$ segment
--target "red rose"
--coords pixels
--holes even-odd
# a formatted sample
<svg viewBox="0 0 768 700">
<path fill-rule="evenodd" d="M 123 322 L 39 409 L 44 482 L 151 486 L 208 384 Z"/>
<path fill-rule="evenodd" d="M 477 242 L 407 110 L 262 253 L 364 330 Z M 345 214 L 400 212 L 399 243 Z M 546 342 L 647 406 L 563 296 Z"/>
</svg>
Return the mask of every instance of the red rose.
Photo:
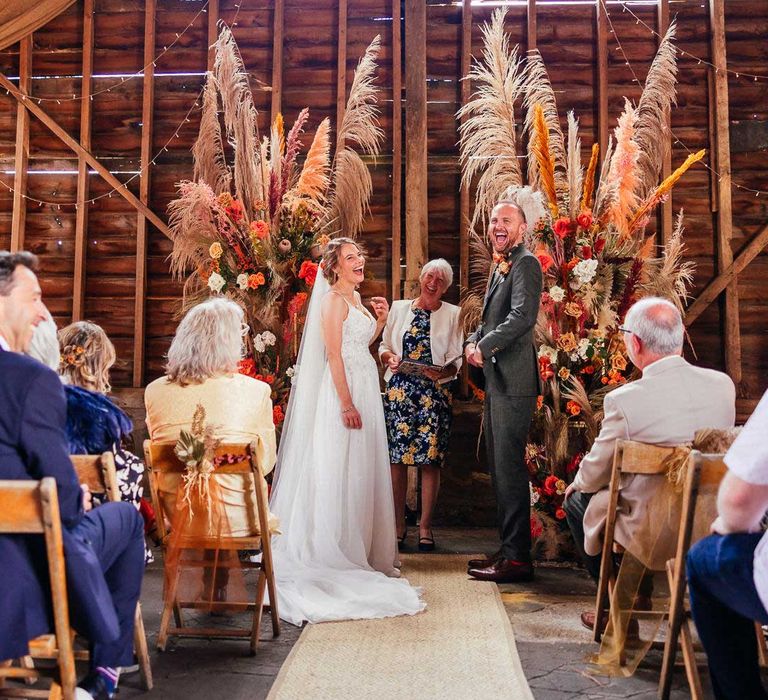
<svg viewBox="0 0 768 700">
<path fill-rule="evenodd" d="M 225 208 L 225 210 L 230 219 L 235 223 L 239 223 L 243 217 L 243 208 L 241 203 L 237 200 L 233 200 L 231 205 Z"/>
<path fill-rule="evenodd" d="M 589 245 L 586 245 L 582 246 L 582 255 L 583 259 L 591 259 L 592 257 L 592 249 Z"/>
<path fill-rule="evenodd" d="M 256 377 L 256 368 L 254 360 L 251 358 L 247 358 L 240 361 L 238 365 L 238 373 L 254 378 Z"/>
<path fill-rule="evenodd" d="M 273 384 L 275 380 L 274 376 L 270 374 L 269 374 L 264 377 L 264 381 L 268 384 Z"/>
<path fill-rule="evenodd" d="M 558 508 L 555 512 L 555 516 L 558 520 L 562 520 L 565 519 L 566 515 L 565 511 L 561 508 Z"/>
<path fill-rule="evenodd" d="M 284 416 L 282 408 L 278 405 L 273 408 L 273 423 L 278 426 L 284 420 Z"/>
<path fill-rule="evenodd" d="M 539 368 L 540 374 L 542 381 L 546 381 L 554 377 L 554 371 L 552 368 L 550 358 L 545 356 L 539 357 Z"/>
<path fill-rule="evenodd" d="M 565 216 L 555 221 L 553 228 L 554 233 L 562 240 L 575 231 L 575 226 L 573 221 Z"/>
<path fill-rule="evenodd" d="M 301 265 L 298 275 L 298 278 L 303 279 L 309 288 L 313 286 L 318 272 L 318 265 L 311 261 L 305 260 Z"/>
<path fill-rule="evenodd" d="M 545 274 L 549 268 L 553 265 L 554 261 L 552 257 L 548 253 L 542 252 L 538 252 L 536 256 L 540 263 L 542 270 Z"/>
<path fill-rule="evenodd" d="M 594 251 L 596 255 L 599 255 L 605 247 L 606 241 L 604 238 L 599 237 L 594 240 Z"/>
<path fill-rule="evenodd" d="M 591 226 L 593 222 L 593 218 L 591 214 L 587 212 L 577 215 L 577 222 L 584 230 L 588 230 Z"/>
<path fill-rule="evenodd" d="M 545 479 L 543 489 L 547 495 L 552 496 L 556 494 L 557 488 L 558 477 L 554 475 L 550 475 Z"/>
<path fill-rule="evenodd" d="M 262 374 L 256 374 L 254 378 L 260 381 L 264 381 L 264 378 Z"/>
</svg>

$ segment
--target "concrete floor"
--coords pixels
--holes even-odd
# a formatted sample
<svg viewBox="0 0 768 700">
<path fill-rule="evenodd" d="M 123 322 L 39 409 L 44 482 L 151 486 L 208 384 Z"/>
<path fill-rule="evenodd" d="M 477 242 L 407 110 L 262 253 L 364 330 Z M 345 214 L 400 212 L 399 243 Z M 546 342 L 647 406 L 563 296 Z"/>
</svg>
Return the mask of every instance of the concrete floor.
<svg viewBox="0 0 768 700">
<path fill-rule="evenodd" d="M 656 696 L 660 656 L 652 652 L 633 678 L 623 679 L 594 676 L 587 673 L 586 657 L 597 650 L 589 632 L 580 625 L 579 614 L 594 604 L 594 586 L 583 570 L 567 566 L 538 566 L 534 582 L 523 584 L 503 584 L 500 588 L 513 628 L 523 667 L 536 700 L 553 700 L 627 697 L 650 700 Z M 152 657 L 155 688 L 148 696 L 140 690 L 138 674 L 121 678 L 120 698 L 152 697 L 173 700 L 191 700 L 197 698 L 257 699 L 265 698 L 283 662 L 301 633 L 298 628 L 284 623 L 281 636 L 273 641 L 268 619 L 263 622 L 261 643 L 256 658 L 247 655 L 247 641 L 171 640 L 165 653 L 155 651 L 155 640 L 159 622 L 163 570 L 157 562 L 147 570 L 142 598 L 145 621 Z M 472 554 L 496 549 L 495 531 L 486 529 L 435 529 L 438 552 Z M 671 699 L 690 698 L 683 672 L 678 671 Z M 412 531 L 409 543 L 416 544 L 415 535 Z"/>
</svg>

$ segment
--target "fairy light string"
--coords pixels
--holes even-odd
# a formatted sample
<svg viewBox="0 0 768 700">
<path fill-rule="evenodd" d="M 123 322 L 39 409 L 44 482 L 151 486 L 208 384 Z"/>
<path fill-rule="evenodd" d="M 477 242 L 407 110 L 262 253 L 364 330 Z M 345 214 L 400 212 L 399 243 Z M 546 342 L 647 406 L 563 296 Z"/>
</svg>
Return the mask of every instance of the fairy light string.
<svg viewBox="0 0 768 700">
<path fill-rule="evenodd" d="M 624 63 L 629 69 L 633 77 L 633 81 L 644 88 L 644 82 L 639 79 L 623 47 L 620 39 L 615 30 L 612 19 L 607 7 L 605 0 L 599 0 L 608 22 L 609 30 L 616 42 L 617 48 L 623 59 Z M 731 176 L 731 186 L 740 190 L 751 193 L 757 198 L 761 195 L 767 195 L 768 191 L 751 188 L 740 184 L 734 181 Z M 690 148 L 675 134 L 670 125 L 669 131 L 671 136 L 675 143 L 684 149 L 689 154 L 695 152 Z M 717 178 L 718 182 L 722 182 L 722 174 L 702 159 L 700 162 L 711 174 Z M 636 18 L 638 23 L 642 21 L 623 4 L 622 7 Z M 717 72 L 719 68 L 708 62 L 701 60 L 700 63 L 706 63 Z M 690 56 L 694 56 L 688 52 L 680 52 Z M 659 33 L 653 32 L 658 37 L 660 37 Z M 739 75 L 745 75 L 740 72 Z"/>
</svg>

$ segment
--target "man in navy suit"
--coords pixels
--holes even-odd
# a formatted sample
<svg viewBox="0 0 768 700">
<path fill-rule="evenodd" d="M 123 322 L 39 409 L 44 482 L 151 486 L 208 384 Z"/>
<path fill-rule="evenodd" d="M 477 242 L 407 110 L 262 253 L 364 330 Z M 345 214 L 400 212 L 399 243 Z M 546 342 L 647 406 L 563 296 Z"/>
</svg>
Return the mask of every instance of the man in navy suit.
<svg viewBox="0 0 768 700">
<path fill-rule="evenodd" d="M 144 568 L 143 530 L 141 517 L 130 503 L 107 503 L 92 511 L 89 492 L 80 486 L 69 457 L 65 435 L 66 401 L 59 377 L 42 364 L 21 354 L 28 347 L 35 326 L 46 316 L 35 271 L 38 262 L 33 254 L 0 252 L 0 479 L 40 479 L 49 475 L 56 479 L 63 532 L 71 622 L 74 628 L 89 640 L 91 647 L 91 671 L 79 685 L 77 698 L 104 700 L 113 697 L 117 682 L 117 667 L 132 665 L 134 615 Z M 48 599 L 45 549 L 40 536 L 0 535 L 0 569 L 6 574 L 0 578 L 0 660 L 19 657 L 28 653 L 28 640 L 50 630 L 50 603 Z"/>
</svg>

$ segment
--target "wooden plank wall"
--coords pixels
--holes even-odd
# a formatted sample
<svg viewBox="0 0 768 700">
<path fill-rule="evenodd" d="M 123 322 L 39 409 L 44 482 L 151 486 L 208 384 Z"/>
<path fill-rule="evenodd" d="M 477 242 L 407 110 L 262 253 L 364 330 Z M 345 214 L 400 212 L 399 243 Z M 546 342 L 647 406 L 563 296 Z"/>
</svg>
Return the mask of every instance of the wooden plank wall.
<svg viewBox="0 0 768 700">
<path fill-rule="evenodd" d="M 306 144 L 323 116 L 337 117 L 337 84 L 349 87 L 356 62 L 376 33 L 382 37 L 379 77 L 384 138 L 381 157 L 371 167 L 375 191 L 363 237 L 373 275 L 363 292 L 392 294 L 392 272 L 405 262 L 404 236 L 396 236 L 397 250 L 392 250 L 392 163 L 401 161 L 404 139 L 393 139 L 393 123 L 401 130 L 405 119 L 393 117 L 393 71 L 393 0 L 346 0 L 346 49 L 339 51 L 339 3 L 333 0 L 277 0 L 278 18 L 274 0 L 223 0 L 210 4 L 216 15 L 231 24 L 252 79 L 260 129 L 266 130 L 273 105 L 279 104 L 289 124 L 304 106 L 311 107 Z M 87 209 L 84 265 L 75 265 L 77 212 L 73 206 L 38 205 L 34 197 L 53 202 L 75 202 L 78 190 L 78 158 L 33 117 L 30 131 L 25 246 L 42 256 L 45 298 L 60 325 L 72 320 L 75 290 L 84 289 L 83 316 L 103 325 L 115 342 L 122 365 L 114 375 L 115 385 L 141 384 L 158 375 L 174 326 L 181 286 L 169 278 L 166 259 L 172 245 L 147 221 L 144 372 L 134 366 L 137 260 L 137 218 L 135 210 L 119 196 L 103 197 Z M 163 218 L 177 181 L 191 175 L 191 149 L 200 113 L 193 108 L 208 60 L 208 32 L 212 21 L 202 0 L 157 0 L 154 49 L 155 60 L 149 206 Z M 94 0 L 92 90 L 100 91 L 91 102 L 91 151 L 124 182 L 141 169 L 143 83 L 141 77 L 124 80 L 144 66 L 145 0 Z M 429 255 L 447 257 L 460 277 L 460 195 L 455 112 L 461 100 L 462 13 L 470 3 L 428 1 L 427 6 L 427 118 Z M 562 116 L 573 108 L 580 121 L 585 160 L 601 129 L 596 5 L 530 2 L 509 6 L 507 26 L 512 42 L 541 50 L 557 92 Z M 32 94 L 53 99 L 40 105 L 77 139 L 81 128 L 80 92 L 83 67 L 84 4 L 83 0 L 32 36 Z M 605 94 L 609 128 L 613 128 L 625 96 L 636 100 L 640 92 L 626 58 L 642 82 L 657 45 L 657 38 L 617 3 L 607 2 Z M 765 329 L 768 256 L 760 255 L 739 275 L 738 294 L 742 350 L 742 396 L 756 400 L 765 389 L 768 372 L 768 340 Z M 672 210 L 685 209 L 687 256 L 697 264 L 696 290 L 702 290 L 717 272 L 716 193 L 709 171 L 696 166 L 674 192 Z M 729 0 L 725 5 L 725 39 L 729 69 L 768 75 L 768 5 L 762 0 Z M 712 69 L 684 54 L 680 61 L 679 105 L 672 115 L 673 134 L 690 149 L 711 148 L 709 82 Z M 701 0 L 669 2 L 669 15 L 678 20 L 679 47 L 712 62 L 709 9 Z M 768 122 L 768 80 L 755 81 L 728 74 L 730 129 L 749 121 Z M 691 326 L 691 338 L 701 365 L 724 368 L 724 308 L 716 301 Z M 767 222 L 768 197 L 733 189 L 732 250 L 734 258 Z M 2 182 L 13 187 L 17 113 L 15 100 L 0 93 L 0 166 Z M 734 145 L 730 153 L 733 182 L 768 191 L 765 153 Z M 11 244 L 13 194 L 0 186 L 0 249 Z M 471 48 L 476 56 L 481 46 L 480 27 L 494 7 L 472 2 Z M 19 75 L 20 49 L 18 44 L 0 53 L 0 70 L 7 76 Z M 632 11 L 650 28 L 660 26 L 657 6 L 632 4 Z M 97 197 L 112 189 L 99 176 L 88 176 L 88 197 Z M 673 144 L 672 168 L 688 155 L 685 146 Z M 281 61 L 273 62 L 276 28 L 283 36 Z M 274 97 L 266 88 L 279 75 L 282 90 Z M 407 24 L 395 39 L 399 48 L 407 45 Z M 128 188 L 139 196 L 139 177 L 134 177 Z M 407 76 L 409 56 L 402 55 L 402 77 Z M 345 57 L 346 80 L 336 62 Z"/>
</svg>

